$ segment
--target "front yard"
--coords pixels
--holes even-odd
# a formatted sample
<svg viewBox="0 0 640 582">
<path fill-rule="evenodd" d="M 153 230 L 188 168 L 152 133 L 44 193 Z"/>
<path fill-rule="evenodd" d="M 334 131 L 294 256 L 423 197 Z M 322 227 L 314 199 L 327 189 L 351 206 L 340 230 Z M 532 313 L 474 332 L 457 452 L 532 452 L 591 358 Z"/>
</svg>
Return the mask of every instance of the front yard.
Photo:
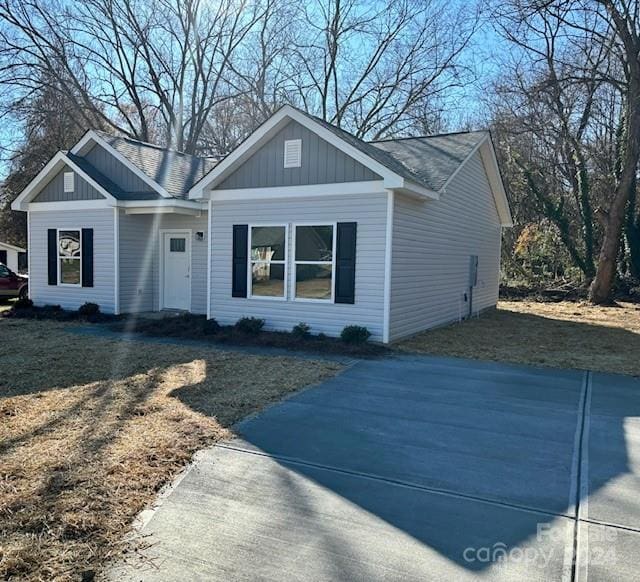
<svg viewBox="0 0 640 582">
<path fill-rule="evenodd" d="M 198 449 L 230 435 L 229 427 L 238 420 L 304 386 L 318 382 L 341 369 L 338 364 L 285 357 L 264 357 L 220 352 L 213 349 L 124 342 L 68 334 L 70 324 L 0 318 L 0 501 L 0 579 L 63 580 L 90 580 L 100 565 L 123 548 L 122 540 L 136 515 L 150 503 L 163 485 L 171 480 Z"/>
<path fill-rule="evenodd" d="M 124 550 L 124 537 L 136 515 L 153 501 L 159 489 L 176 475 L 197 450 L 230 435 L 231 424 L 294 391 L 339 372 L 339 364 L 293 357 L 266 357 L 218 351 L 214 348 L 122 341 L 68 333 L 76 323 L 0 318 L 0 539 L 0 579 L 91 580 L 106 560 Z M 640 305 L 601 308 L 578 303 L 541 303 L 500 301 L 498 309 L 466 322 L 425 333 L 394 346 L 395 350 L 559 367 L 598 370 L 640 375 Z"/>
<path fill-rule="evenodd" d="M 426 332 L 399 344 L 397 349 L 423 353 L 565 368 L 573 368 L 627 374 L 640 376 L 640 304 L 620 303 L 618 307 L 595 307 L 586 303 L 568 302 L 500 301 L 497 309 L 460 324 Z"/>
</svg>

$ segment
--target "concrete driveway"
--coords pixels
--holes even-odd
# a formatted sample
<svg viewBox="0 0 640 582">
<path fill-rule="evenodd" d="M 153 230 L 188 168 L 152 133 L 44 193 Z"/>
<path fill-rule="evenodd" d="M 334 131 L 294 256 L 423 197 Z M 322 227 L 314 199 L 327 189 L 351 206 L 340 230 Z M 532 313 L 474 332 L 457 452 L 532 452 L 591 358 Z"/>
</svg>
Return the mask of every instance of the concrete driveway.
<svg viewBox="0 0 640 582">
<path fill-rule="evenodd" d="M 381 361 L 359 362 L 332 380 L 301 393 L 239 426 L 242 438 L 206 450 L 145 524 L 142 532 L 150 546 L 142 559 L 136 558 L 110 572 L 118 580 L 587 580 L 638 580 L 640 556 L 640 380 L 627 377 L 428 357 L 400 357 Z"/>
</svg>

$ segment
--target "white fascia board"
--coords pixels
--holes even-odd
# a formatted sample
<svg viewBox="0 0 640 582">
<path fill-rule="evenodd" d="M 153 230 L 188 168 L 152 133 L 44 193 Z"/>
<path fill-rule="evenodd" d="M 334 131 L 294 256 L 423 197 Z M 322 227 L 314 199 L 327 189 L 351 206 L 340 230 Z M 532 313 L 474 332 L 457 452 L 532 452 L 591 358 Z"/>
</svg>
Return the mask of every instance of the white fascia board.
<svg viewBox="0 0 640 582">
<path fill-rule="evenodd" d="M 2 242 L 0 240 L 0 248 L 11 250 L 18 252 L 26 252 L 26 249 L 12 245 L 8 243 Z"/>
<path fill-rule="evenodd" d="M 142 201 L 119 201 L 118 206 L 124 208 L 126 214 L 181 214 L 199 216 L 206 210 L 206 206 L 197 202 L 175 199 L 168 200 Z"/>
<path fill-rule="evenodd" d="M 65 166 L 69 167 L 80 176 L 105 197 L 105 199 L 112 207 L 116 201 L 114 197 L 106 190 L 68 158 L 64 152 L 58 152 L 44 167 L 13 202 L 11 208 L 18 211 L 25 211 L 34 209 L 30 203 L 32 199 L 36 197 L 41 190 L 40 186 L 46 185 L 45 181 L 54 173 L 58 172 Z M 70 201 L 65 203 L 70 205 L 87 201 Z"/>
<path fill-rule="evenodd" d="M 67 211 L 104 209 L 113 208 L 115 205 L 106 200 L 78 200 L 76 201 L 40 202 L 34 203 L 26 203 L 25 211 L 32 212 L 57 211 L 63 210 Z"/>
<path fill-rule="evenodd" d="M 124 210 L 126 215 L 147 214 L 174 214 L 194 216 L 199 216 L 202 214 L 202 210 L 198 209 L 193 209 L 170 206 L 163 206 L 159 207 L 139 207 L 125 208 Z"/>
<path fill-rule="evenodd" d="M 424 187 L 416 183 L 405 180 L 404 187 L 397 189 L 404 193 L 412 194 L 416 194 L 420 197 L 435 200 L 440 200 L 440 195 L 439 193 Z"/>
<path fill-rule="evenodd" d="M 496 207 L 501 223 L 501 227 L 513 227 L 513 220 L 508 199 L 498 164 L 492 141 L 490 137 L 483 142 L 483 146 L 480 150 L 480 153 L 495 201 Z"/>
<path fill-rule="evenodd" d="M 475 154 L 489 139 L 489 134 L 487 133 L 472 149 L 471 151 L 460 164 L 456 169 L 449 177 L 441 188 L 439 192 L 440 193 L 444 192 L 452 181 L 453 181 L 458 174 L 467 163 Z"/>
<path fill-rule="evenodd" d="M 344 195 L 382 193 L 386 191 L 382 179 L 372 181 L 348 182 L 343 183 L 261 188 L 231 189 L 212 190 L 210 199 L 214 201 L 231 201 L 293 198 L 339 196 Z"/>
<path fill-rule="evenodd" d="M 200 182 L 196 183 L 189 193 L 189 198 L 194 199 L 210 196 L 212 188 L 231 172 L 241 165 L 248 157 L 269 139 L 290 120 L 296 121 L 347 155 L 364 165 L 383 178 L 386 189 L 400 188 L 404 187 L 404 179 L 379 162 L 368 156 L 361 151 L 301 112 L 290 106 L 284 106 L 255 131 L 242 143 L 204 177 Z"/>
<path fill-rule="evenodd" d="M 54 171 L 59 171 L 64 166 L 66 157 L 63 152 L 57 152 L 50 160 L 22 191 L 16 199 L 12 202 L 11 206 L 12 210 L 19 211 L 27 211 L 27 203 L 38 193 L 37 189 L 41 182 Z"/>
<path fill-rule="evenodd" d="M 117 205 L 124 208 L 137 207 L 141 208 L 172 207 L 180 207 L 188 209 L 202 210 L 206 208 L 206 203 L 202 203 L 195 201 L 190 201 L 172 197 L 171 199 L 164 200 L 134 200 L 118 201 Z"/>
<path fill-rule="evenodd" d="M 146 183 L 162 196 L 168 198 L 172 198 L 172 195 L 167 192 L 162 186 L 152 179 L 103 139 L 94 131 L 90 129 L 72 149 L 71 153 L 78 155 L 82 155 L 88 151 L 92 144 L 97 144 L 107 150 L 110 154 L 142 180 Z"/>
</svg>

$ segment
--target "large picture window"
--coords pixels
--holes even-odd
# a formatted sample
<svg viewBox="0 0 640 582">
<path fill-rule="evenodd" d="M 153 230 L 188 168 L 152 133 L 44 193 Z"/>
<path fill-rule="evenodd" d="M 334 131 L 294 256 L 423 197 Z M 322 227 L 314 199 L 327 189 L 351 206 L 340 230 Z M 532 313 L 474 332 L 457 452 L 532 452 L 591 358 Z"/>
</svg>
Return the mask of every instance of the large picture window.
<svg viewBox="0 0 640 582">
<path fill-rule="evenodd" d="M 58 261 L 59 275 L 58 279 L 61 284 L 72 285 L 81 285 L 81 230 L 58 230 Z"/>
<path fill-rule="evenodd" d="M 287 230 L 285 226 L 251 226 L 250 231 L 250 252 L 249 256 L 250 266 L 250 296 L 277 299 L 286 299 L 286 288 Z"/>
<path fill-rule="evenodd" d="M 294 295 L 296 299 L 323 301 L 333 301 L 333 293 L 335 230 L 333 225 L 297 225 L 295 231 L 294 284 L 295 288 Z"/>
</svg>

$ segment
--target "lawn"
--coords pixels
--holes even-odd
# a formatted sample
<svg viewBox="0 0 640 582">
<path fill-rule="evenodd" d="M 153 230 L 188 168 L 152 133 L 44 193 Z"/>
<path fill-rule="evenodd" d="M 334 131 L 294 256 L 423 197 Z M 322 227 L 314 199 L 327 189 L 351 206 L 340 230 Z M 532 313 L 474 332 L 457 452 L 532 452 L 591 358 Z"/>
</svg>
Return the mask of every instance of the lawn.
<svg viewBox="0 0 640 582">
<path fill-rule="evenodd" d="M 1 347 L 0 360 L 0 579 L 61 580 L 90 580 L 103 563 L 123 550 L 123 539 L 135 516 L 152 502 L 159 490 L 187 464 L 195 451 L 229 436 L 231 424 L 292 392 L 339 372 L 339 364 L 286 357 L 264 357 L 217 351 L 213 348 L 121 342 L 67 333 L 72 324 L 0 318 Z"/>
<path fill-rule="evenodd" d="M 620 303 L 618 307 L 597 307 L 581 302 L 568 302 L 500 301 L 497 309 L 483 314 L 478 318 L 455 325 L 423 333 L 399 344 L 397 348 L 406 351 L 556 367 L 620 373 L 640 376 L 640 304 Z"/>
</svg>

